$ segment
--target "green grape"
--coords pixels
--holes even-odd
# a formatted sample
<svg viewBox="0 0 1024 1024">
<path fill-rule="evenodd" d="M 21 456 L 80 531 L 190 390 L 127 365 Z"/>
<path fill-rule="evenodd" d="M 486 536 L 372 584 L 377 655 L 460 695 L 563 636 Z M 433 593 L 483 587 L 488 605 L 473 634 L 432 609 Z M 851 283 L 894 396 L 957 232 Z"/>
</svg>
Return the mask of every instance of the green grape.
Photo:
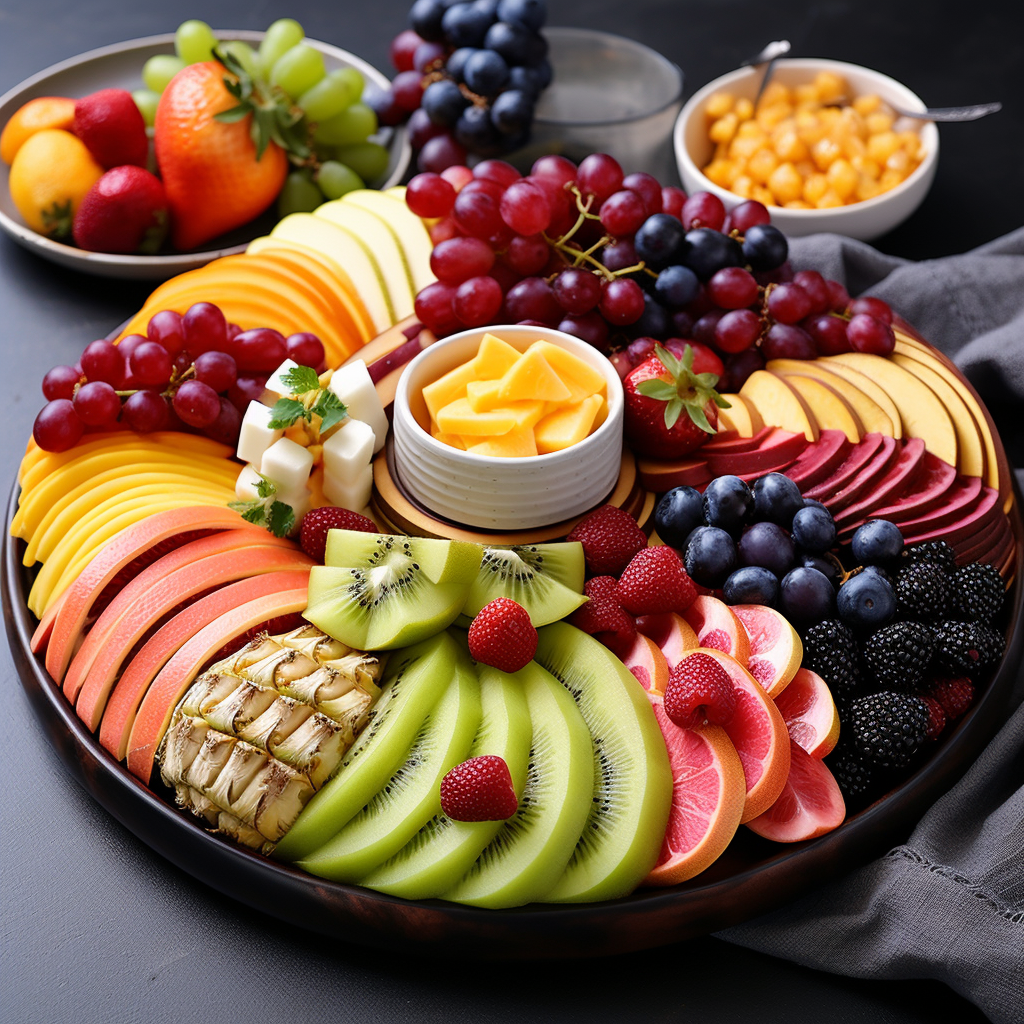
<svg viewBox="0 0 1024 1024">
<path fill-rule="evenodd" d="M 154 123 L 156 111 L 160 96 L 157 92 L 149 89 L 138 89 L 131 93 L 132 97 L 143 116 L 146 125 L 152 127 Z"/>
<path fill-rule="evenodd" d="M 299 43 L 304 37 L 304 30 L 300 24 L 293 19 L 284 18 L 273 22 L 268 28 L 258 50 L 260 65 L 265 76 L 269 74 L 270 70 L 279 58 L 287 51 Z"/>
<path fill-rule="evenodd" d="M 345 74 L 345 68 L 332 71 L 300 96 L 296 102 L 310 121 L 321 122 L 339 114 L 359 98 L 359 93 L 354 91 L 350 76 Z"/>
<path fill-rule="evenodd" d="M 322 164 L 316 176 L 316 181 L 325 196 L 330 200 L 337 199 L 349 192 L 365 188 L 365 183 L 354 171 L 342 163 L 330 159 Z"/>
<path fill-rule="evenodd" d="M 362 103 L 354 103 L 341 113 L 332 118 L 317 125 L 314 136 L 317 141 L 330 145 L 342 145 L 364 141 L 377 130 L 377 119 L 373 109 Z"/>
<path fill-rule="evenodd" d="M 347 86 L 352 92 L 352 102 L 356 102 L 360 100 L 362 96 L 365 83 L 363 75 L 355 68 L 351 67 L 344 67 L 333 72 L 341 81 L 345 82 Z"/>
<path fill-rule="evenodd" d="M 186 64 L 196 63 L 213 59 L 212 50 L 217 44 L 217 40 L 208 24 L 200 20 L 193 19 L 184 22 L 178 27 L 175 37 L 175 48 L 178 55 Z"/>
<path fill-rule="evenodd" d="M 326 72 L 322 53 L 307 44 L 301 43 L 286 51 L 274 64 L 270 76 L 271 84 L 279 86 L 292 98 L 297 98 L 320 82 L 325 76 Z"/>
<path fill-rule="evenodd" d="M 307 174 L 301 171 L 293 171 L 287 177 L 277 199 L 277 204 L 279 216 L 283 217 L 295 212 L 311 212 L 324 202 L 324 195 L 320 189 L 310 178 Z"/>
<path fill-rule="evenodd" d="M 145 62 L 142 72 L 142 80 L 148 89 L 158 94 L 162 93 L 172 78 L 187 65 L 180 57 L 167 54 L 160 54 L 150 58 Z"/>
<path fill-rule="evenodd" d="M 229 41 L 220 46 L 221 51 L 234 57 L 249 75 L 254 78 L 259 77 L 259 64 L 256 52 L 246 43 L 242 41 Z"/>
<path fill-rule="evenodd" d="M 365 141 L 336 147 L 335 153 L 339 161 L 349 167 L 366 182 L 373 182 L 384 177 L 389 163 L 390 155 L 386 148 L 376 143 Z"/>
</svg>

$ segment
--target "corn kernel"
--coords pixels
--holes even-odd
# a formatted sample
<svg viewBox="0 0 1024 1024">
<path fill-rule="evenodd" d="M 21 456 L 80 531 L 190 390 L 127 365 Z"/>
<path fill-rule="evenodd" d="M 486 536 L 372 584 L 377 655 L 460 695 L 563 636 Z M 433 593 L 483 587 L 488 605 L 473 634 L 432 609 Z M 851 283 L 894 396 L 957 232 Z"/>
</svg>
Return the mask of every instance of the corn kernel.
<svg viewBox="0 0 1024 1024">
<path fill-rule="evenodd" d="M 888 158 L 885 165 L 887 170 L 897 171 L 904 177 L 908 174 L 911 166 L 911 160 L 903 149 L 898 149 Z"/>
<path fill-rule="evenodd" d="M 842 199 L 847 200 L 855 190 L 858 180 L 858 173 L 847 160 L 840 158 L 833 162 L 826 173 L 827 178 L 832 191 Z"/>
<path fill-rule="evenodd" d="M 850 156 L 850 160 L 851 164 L 858 173 L 874 180 L 877 180 L 881 173 L 881 167 L 879 163 L 869 157 L 866 155 L 856 155 Z"/>
<path fill-rule="evenodd" d="M 702 172 L 713 182 L 721 187 L 728 188 L 737 172 L 735 164 L 731 161 L 724 159 L 713 160 Z"/>
<path fill-rule="evenodd" d="M 724 92 L 716 92 L 709 97 L 705 109 L 707 116 L 712 119 L 717 119 L 723 116 L 732 109 L 734 102 L 734 98 L 730 93 Z"/>
<path fill-rule="evenodd" d="M 909 130 L 898 133 L 898 137 L 902 148 L 912 160 L 916 160 L 920 158 L 921 152 L 921 141 L 920 136 L 914 131 Z"/>
<path fill-rule="evenodd" d="M 865 156 L 867 149 L 865 141 L 856 135 L 849 135 L 842 139 L 841 146 L 845 157 L 852 160 L 856 156 Z"/>
<path fill-rule="evenodd" d="M 798 104 L 810 104 L 817 105 L 821 102 L 815 83 L 805 83 L 795 87 L 793 91 L 794 101 Z"/>
<path fill-rule="evenodd" d="M 762 102 L 757 109 L 756 122 L 764 131 L 769 131 L 779 124 L 787 120 L 792 115 L 792 108 L 787 105 L 776 105 L 766 106 Z"/>
<path fill-rule="evenodd" d="M 788 209 L 813 209 L 812 205 L 802 200 L 792 200 L 783 204 L 784 207 Z"/>
<path fill-rule="evenodd" d="M 760 184 L 766 183 L 769 177 L 779 164 L 779 159 L 773 151 L 766 148 L 762 148 L 752 155 L 747 165 L 750 176 Z"/>
<path fill-rule="evenodd" d="M 875 94 L 867 94 L 855 98 L 852 102 L 852 106 L 860 115 L 865 116 L 878 110 L 881 105 L 881 99 Z"/>
<path fill-rule="evenodd" d="M 783 163 L 778 166 L 769 177 L 767 184 L 780 203 L 801 198 L 803 182 L 796 168 L 790 163 Z"/>
<path fill-rule="evenodd" d="M 905 176 L 899 172 L 891 169 L 885 169 L 879 179 L 879 184 L 882 191 L 887 191 L 896 187 L 904 180 Z"/>
<path fill-rule="evenodd" d="M 845 205 L 844 200 L 833 191 L 829 190 L 815 203 L 815 208 L 820 209 L 827 209 L 840 207 Z"/>
<path fill-rule="evenodd" d="M 756 138 L 764 140 L 766 137 L 765 132 L 759 123 L 754 120 L 747 120 L 740 123 L 736 133 L 737 137 L 748 138 Z"/>
<path fill-rule="evenodd" d="M 846 95 L 847 89 L 846 83 L 843 77 L 831 71 L 823 70 L 817 73 L 814 83 L 821 101 L 827 103 L 832 103 Z"/>
<path fill-rule="evenodd" d="M 750 198 L 758 201 L 765 205 L 772 205 L 774 202 L 774 197 L 772 193 L 767 187 L 756 185 L 751 189 Z"/>
<path fill-rule="evenodd" d="M 895 132 L 888 131 L 871 135 L 867 141 L 867 153 L 870 158 L 882 164 L 899 148 L 899 141 Z"/>
<path fill-rule="evenodd" d="M 877 111 L 865 117 L 865 123 L 869 133 L 873 135 L 890 131 L 894 120 L 891 114 L 881 111 Z"/>
<path fill-rule="evenodd" d="M 841 156 L 841 147 L 830 138 L 825 137 L 818 140 L 811 148 L 811 155 L 814 162 L 820 170 L 825 171 L 837 159 Z"/>
<path fill-rule="evenodd" d="M 736 101 L 734 109 L 737 116 L 741 121 L 748 120 L 753 116 L 754 110 L 753 103 L 751 99 L 744 97 Z"/>
<path fill-rule="evenodd" d="M 760 138 L 734 138 L 730 144 L 729 151 L 730 158 L 746 162 L 756 152 L 763 146 Z"/>
<path fill-rule="evenodd" d="M 769 106 L 779 104 L 788 106 L 791 102 L 791 97 L 789 89 L 775 78 L 766 87 L 762 95 L 759 106 Z"/>
<path fill-rule="evenodd" d="M 871 178 L 861 175 L 855 192 L 856 200 L 861 201 L 873 198 L 882 193 L 883 189 L 876 178 Z"/>
<path fill-rule="evenodd" d="M 755 184 L 751 178 L 745 174 L 740 174 L 734 180 L 731 186 L 731 191 L 745 199 L 750 198 L 751 191 Z"/>
<path fill-rule="evenodd" d="M 714 142 L 727 142 L 734 136 L 738 124 L 738 120 L 735 114 L 730 112 L 726 114 L 712 123 L 709 129 L 709 137 Z"/>
<path fill-rule="evenodd" d="M 823 196 L 828 189 L 828 180 L 825 175 L 817 172 L 810 175 L 805 179 L 803 189 L 803 198 L 809 204 L 813 205 Z"/>
</svg>

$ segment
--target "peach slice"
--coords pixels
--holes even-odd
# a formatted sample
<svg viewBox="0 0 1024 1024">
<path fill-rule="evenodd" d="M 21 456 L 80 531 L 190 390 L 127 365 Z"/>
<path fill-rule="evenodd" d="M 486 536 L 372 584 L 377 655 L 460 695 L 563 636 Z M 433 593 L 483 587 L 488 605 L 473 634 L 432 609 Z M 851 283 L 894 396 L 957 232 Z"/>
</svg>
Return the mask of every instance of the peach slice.
<svg viewBox="0 0 1024 1024">
<path fill-rule="evenodd" d="M 152 566 L 133 581 L 108 607 L 92 629 L 70 665 L 63 690 L 75 701 L 77 714 L 92 731 L 98 727 L 105 704 L 122 665 L 140 640 L 176 607 L 215 587 L 240 579 L 268 573 L 309 568 L 314 562 L 299 551 L 267 545 L 254 544 L 191 561 L 164 575 L 150 575 L 164 560 Z M 79 669 L 79 662 L 89 667 Z"/>
<path fill-rule="evenodd" d="M 748 639 L 749 648 L 748 671 L 773 699 L 788 686 L 800 667 L 803 654 L 802 642 L 798 633 L 784 616 L 776 610 L 760 605 L 734 605 L 731 610 L 741 625 Z"/>
<path fill-rule="evenodd" d="M 725 445 L 719 446 L 712 443 L 699 450 L 713 475 L 735 475 L 748 479 L 786 468 L 801 455 L 808 445 L 805 435 L 780 428 L 773 428 L 764 433 L 756 448 L 731 450 Z"/>
<path fill-rule="evenodd" d="M 840 732 L 840 721 L 837 709 L 828 685 L 820 676 L 808 669 L 800 667 L 789 686 L 775 698 L 775 703 L 784 721 L 791 739 L 813 757 L 819 759 L 824 758 L 835 748 Z"/>
<path fill-rule="evenodd" d="M 832 474 L 809 488 L 803 490 L 804 496 L 820 500 L 834 494 L 852 480 L 871 460 L 883 448 L 884 435 L 876 433 L 865 434 L 860 442 L 848 450 L 847 456 L 835 469 Z"/>
<path fill-rule="evenodd" d="M 699 595 L 682 616 L 695 632 L 700 647 L 716 649 L 730 655 L 743 667 L 747 668 L 751 650 L 747 633 L 741 621 L 734 613 L 734 609 L 719 599 L 706 595 Z"/>
<path fill-rule="evenodd" d="M 655 641 L 639 632 L 632 646 L 622 658 L 623 663 L 647 691 L 663 694 L 668 680 L 669 666 L 664 653 Z"/>
<path fill-rule="evenodd" d="M 199 630 L 176 652 L 156 675 L 138 709 L 129 737 L 127 752 L 127 764 L 130 772 L 145 784 L 149 783 L 157 748 L 167 728 L 175 705 L 210 659 L 225 645 L 254 627 L 272 618 L 303 610 L 307 605 L 308 587 L 302 587 L 257 598 L 233 609 Z"/>
<path fill-rule="evenodd" d="M 804 491 L 832 474 L 845 459 L 852 448 L 846 437 L 841 431 L 825 429 L 821 431 L 818 442 L 808 446 L 793 463 L 781 472 L 791 479 Z"/>
<path fill-rule="evenodd" d="M 839 530 L 852 521 L 861 521 L 874 516 L 874 510 L 891 500 L 907 493 L 923 468 L 926 451 L 924 442 L 917 438 L 911 438 L 906 441 L 887 471 L 863 491 L 859 498 L 833 512 L 836 525 Z"/>
<path fill-rule="evenodd" d="M 751 401 L 761 415 L 766 425 L 781 427 L 791 432 L 803 434 L 808 442 L 817 441 L 819 434 L 818 423 L 806 402 L 783 378 L 778 377 L 766 370 L 756 370 L 747 379 L 740 390 L 740 396 Z"/>
<path fill-rule="evenodd" d="M 702 653 L 714 658 L 730 678 L 736 697 L 736 707 L 732 717 L 723 727 L 735 746 L 743 768 L 746 785 L 746 798 L 741 823 L 751 820 L 770 808 L 781 794 L 788 778 L 791 762 L 789 736 L 785 720 L 774 702 L 751 674 L 728 655 L 712 649 L 702 649 Z"/>
<path fill-rule="evenodd" d="M 680 661 L 686 652 L 694 650 L 700 646 L 697 635 L 689 623 L 677 613 L 669 612 L 641 616 L 636 619 L 636 627 L 638 632 L 654 641 L 664 655 L 670 670 Z"/>
<path fill-rule="evenodd" d="M 234 608 L 260 597 L 305 586 L 308 580 L 308 570 L 264 574 L 226 585 L 192 603 L 172 617 L 151 636 L 131 659 L 109 697 L 100 723 L 99 740 L 101 745 L 121 761 L 125 758 L 130 731 L 137 711 L 153 679 L 170 658 L 197 632 Z"/>
</svg>

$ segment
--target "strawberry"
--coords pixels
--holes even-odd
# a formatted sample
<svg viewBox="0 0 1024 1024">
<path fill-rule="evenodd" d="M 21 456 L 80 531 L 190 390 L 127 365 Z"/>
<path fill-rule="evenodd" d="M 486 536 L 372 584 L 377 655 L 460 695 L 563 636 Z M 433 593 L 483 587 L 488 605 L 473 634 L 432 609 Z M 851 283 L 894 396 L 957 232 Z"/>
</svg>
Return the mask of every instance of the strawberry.
<svg viewBox="0 0 1024 1024">
<path fill-rule="evenodd" d="M 627 611 L 634 615 L 640 615 L 667 612 L 681 613 L 691 606 L 697 595 L 696 586 L 686 572 L 682 561 L 675 549 L 668 546 L 657 546 L 643 549 L 635 555 L 618 580 L 617 593 L 619 603 Z"/>
<path fill-rule="evenodd" d="M 583 547 L 587 572 L 590 576 L 612 575 L 617 577 L 636 553 L 647 546 L 647 537 L 630 514 L 615 506 L 606 504 L 583 518 L 569 533 L 566 539 L 571 542 L 578 541 Z"/>
<path fill-rule="evenodd" d="M 107 88 L 76 100 L 72 132 L 80 138 L 97 162 L 106 169 L 128 164 L 143 167 L 147 164 L 149 145 L 143 117 L 130 93 L 124 89 Z"/>
<path fill-rule="evenodd" d="M 588 601 L 574 612 L 569 621 L 579 629 L 593 636 L 620 657 L 626 653 L 635 640 L 637 632 L 635 621 L 618 603 L 616 578 L 609 576 L 597 576 L 587 581 L 583 589 Z"/>
<path fill-rule="evenodd" d="M 225 56 L 226 64 L 210 61 L 188 65 L 173 78 L 160 97 L 155 119 L 156 156 L 172 212 L 173 243 L 178 249 L 191 249 L 260 215 L 277 198 L 288 172 L 288 157 L 277 139 L 299 158 L 309 154 L 295 130 L 301 112 L 264 96 L 253 80 L 231 56 Z"/>
<path fill-rule="evenodd" d="M 639 455 L 656 458 L 677 458 L 697 448 L 716 433 L 717 407 L 729 408 L 729 404 L 713 389 L 719 378 L 713 373 L 694 373 L 694 351 L 687 345 L 681 360 L 658 344 L 654 356 L 635 368 L 624 380 L 624 430 L 626 439 Z"/>
<path fill-rule="evenodd" d="M 938 678 L 932 681 L 926 688 L 923 696 L 930 697 L 938 702 L 949 720 L 954 720 L 962 716 L 969 708 L 974 701 L 975 691 L 974 685 L 969 678 L 962 676 L 955 678 Z"/>
<path fill-rule="evenodd" d="M 324 562 L 328 530 L 341 529 L 376 533 L 380 532 L 376 524 L 367 517 L 348 509 L 332 506 L 324 506 L 307 512 L 302 518 L 299 541 L 303 551 L 318 563 Z"/>
<path fill-rule="evenodd" d="M 125 165 L 107 171 L 93 186 L 80 204 L 73 223 L 74 242 L 81 248 L 90 251 L 112 253 L 156 253 L 167 236 L 169 216 L 165 191 L 159 179 L 142 167 Z"/>
<path fill-rule="evenodd" d="M 465 822 L 506 820 L 514 815 L 518 809 L 518 802 L 508 766 L 504 759 L 496 755 L 481 755 L 467 760 L 453 767 L 443 778 L 440 785 L 441 810 L 451 819 Z"/>
<path fill-rule="evenodd" d="M 511 673 L 519 671 L 531 661 L 536 651 L 539 636 L 525 608 L 510 598 L 499 597 L 486 604 L 474 618 L 468 632 L 469 652 L 477 662 Z"/>
<path fill-rule="evenodd" d="M 712 656 L 699 651 L 686 654 L 672 669 L 666 685 L 663 704 L 666 715 L 680 727 L 691 728 L 703 724 L 723 725 L 728 723 L 734 714 L 736 703 L 735 689 L 727 673 Z"/>
</svg>

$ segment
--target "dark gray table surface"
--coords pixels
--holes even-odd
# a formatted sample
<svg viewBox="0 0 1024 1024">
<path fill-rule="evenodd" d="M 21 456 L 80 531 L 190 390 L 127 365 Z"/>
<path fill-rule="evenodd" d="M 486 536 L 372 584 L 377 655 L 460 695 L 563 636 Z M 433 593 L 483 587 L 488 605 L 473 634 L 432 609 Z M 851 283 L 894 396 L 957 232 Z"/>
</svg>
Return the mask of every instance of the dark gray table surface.
<svg viewBox="0 0 1024 1024">
<path fill-rule="evenodd" d="M 608 961 L 483 966 L 396 956 L 333 942 L 283 927 L 272 918 L 226 901 L 152 853 L 74 783 L 40 731 L 5 644 L 0 655 L 0 915 L 0 1022 L 52 1022 L 181 1022 L 216 1016 L 219 1020 L 516 1022 L 719 1020 L 874 1022 L 918 1024 L 956 1015 L 964 1023 L 985 1020 L 981 1013 L 936 982 L 868 982 L 817 973 L 710 938 Z M 938 179 L 924 204 L 907 223 L 876 243 L 884 251 L 919 260 L 967 250 L 1024 224 L 1024 97 L 1019 78 L 1024 61 L 1024 18 L 1016 4 L 977 5 L 966 18 L 925 0 L 858 3 L 733 0 L 549 0 L 550 24 L 587 26 L 629 35 L 659 49 L 685 69 L 688 95 L 771 39 L 789 38 L 797 55 L 819 55 L 866 64 L 901 79 L 933 106 L 1002 99 L 1005 111 L 980 123 L 944 127 Z M 342 46 L 387 70 L 387 43 L 405 26 L 406 0 L 244 4 L 238 0 L 209 0 L 199 7 L 109 0 L 0 0 L 0 94 L 49 64 L 101 45 L 170 30 L 187 17 L 201 17 L 218 27 L 260 29 L 284 14 L 300 20 L 310 36 Z M 141 306 L 148 286 L 88 278 L 41 261 L 2 237 L 0 241 L 0 346 L 6 367 L 0 378 L 3 413 L 0 480 L 11 482 L 40 402 L 39 381 L 50 365 L 75 361 L 86 342 L 105 334 Z"/>
</svg>

